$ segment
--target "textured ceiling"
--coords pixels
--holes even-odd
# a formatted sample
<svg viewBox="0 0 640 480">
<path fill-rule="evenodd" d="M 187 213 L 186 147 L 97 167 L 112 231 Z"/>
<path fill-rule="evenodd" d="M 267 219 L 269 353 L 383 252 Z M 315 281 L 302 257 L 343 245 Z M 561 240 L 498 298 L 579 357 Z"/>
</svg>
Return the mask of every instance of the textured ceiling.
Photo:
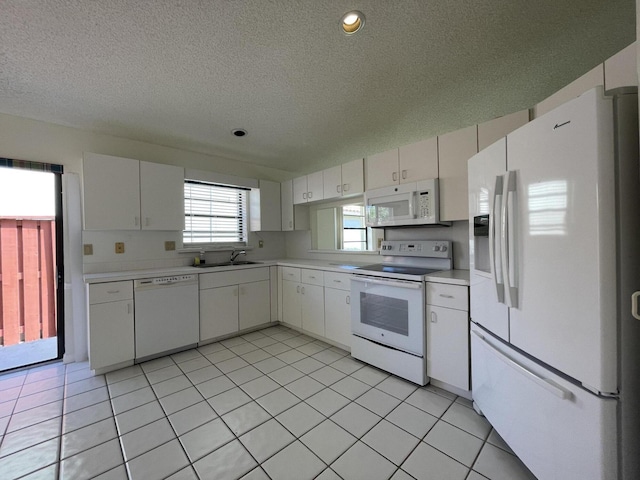
<svg viewBox="0 0 640 480">
<path fill-rule="evenodd" d="M 538 0 L 525 2 L 510 0 L 199 0 L 0 0 L 0 112 L 211 154 L 304 173 L 475 123 L 531 106 L 635 40 L 635 0 Z M 342 35 L 338 23 L 342 15 L 353 8 L 365 12 L 366 26 L 355 36 Z M 235 127 L 245 128 L 250 134 L 240 140 L 229 133 Z"/>
</svg>

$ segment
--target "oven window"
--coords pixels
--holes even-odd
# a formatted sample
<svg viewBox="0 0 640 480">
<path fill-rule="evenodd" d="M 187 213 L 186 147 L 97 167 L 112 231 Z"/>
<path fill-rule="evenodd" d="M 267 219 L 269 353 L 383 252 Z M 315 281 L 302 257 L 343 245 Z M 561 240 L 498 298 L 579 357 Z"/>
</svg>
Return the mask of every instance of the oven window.
<svg viewBox="0 0 640 480">
<path fill-rule="evenodd" d="M 400 299 L 361 292 L 360 295 L 360 322 L 365 324 L 401 335 L 408 336 L 409 330 L 409 305 L 407 300 Z"/>
</svg>

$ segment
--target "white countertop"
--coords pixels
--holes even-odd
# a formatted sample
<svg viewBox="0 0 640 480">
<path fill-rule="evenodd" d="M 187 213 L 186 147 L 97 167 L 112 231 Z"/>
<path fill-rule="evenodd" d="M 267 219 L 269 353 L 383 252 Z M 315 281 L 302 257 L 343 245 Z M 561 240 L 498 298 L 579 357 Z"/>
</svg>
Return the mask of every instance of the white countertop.
<svg viewBox="0 0 640 480">
<path fill-rule="evenodd" d="M 259 263 L 248 265 L 212 267 L 204 268 L 190 266 L 161 268 L 154 269 L 85 274 L 84 279 L 85 283 L 89 284 L 110 282 L 186 274 L 201 274 L 233 270 L 264 267 L 269 266 L 284 266 L 313 269 L 343 273 L 350 273 L 354 268 L 370 264 L 368 263 L 328 260 L 290 259 L 279 259 L 275 260 L 266 260 Z M 432 274 L 427 277 L 426 281 L 469 286 L 469 270 L 450 270 Z"/>
</svg>

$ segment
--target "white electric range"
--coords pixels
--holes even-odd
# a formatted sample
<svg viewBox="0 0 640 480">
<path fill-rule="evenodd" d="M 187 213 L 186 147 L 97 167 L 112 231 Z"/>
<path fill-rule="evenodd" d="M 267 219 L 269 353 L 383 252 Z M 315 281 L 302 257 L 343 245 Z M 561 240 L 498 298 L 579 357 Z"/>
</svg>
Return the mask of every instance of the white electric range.
<svg viewBox="0 0 640 480">
<path fill-rule="evenodd" d="M 351 278 L 351 290 L 352 356 L 384 370 L 421 385 L 428 383 L 426 371 L 425 298 L 425 277 L 437 271 L 451 270 L 453 263 L 451 241 L 383 241 L 381 248 L 384 262 L 355 269 Z"/>
</svg>

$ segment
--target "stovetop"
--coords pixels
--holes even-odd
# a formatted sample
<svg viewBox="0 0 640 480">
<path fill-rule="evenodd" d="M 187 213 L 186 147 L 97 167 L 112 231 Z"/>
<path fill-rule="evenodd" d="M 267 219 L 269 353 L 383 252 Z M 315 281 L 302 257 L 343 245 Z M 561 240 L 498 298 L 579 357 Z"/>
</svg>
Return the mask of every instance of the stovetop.
<svg viewBox="0 0 640 480">
<path fill-rule="evenodd" d="M 452 269 L 452 254 L 450 241 L 438 241 L 425 240 L 421 241 L 383 241 L 381 247 L 381 252 L 384 256 L 382 263 L 359 267 L 352 272 L 357 275 L 369 275 L 378 277 L 391 278 L 414 281 L 423 281 L 425 276 L 440 271 Z"/>
</svg>

